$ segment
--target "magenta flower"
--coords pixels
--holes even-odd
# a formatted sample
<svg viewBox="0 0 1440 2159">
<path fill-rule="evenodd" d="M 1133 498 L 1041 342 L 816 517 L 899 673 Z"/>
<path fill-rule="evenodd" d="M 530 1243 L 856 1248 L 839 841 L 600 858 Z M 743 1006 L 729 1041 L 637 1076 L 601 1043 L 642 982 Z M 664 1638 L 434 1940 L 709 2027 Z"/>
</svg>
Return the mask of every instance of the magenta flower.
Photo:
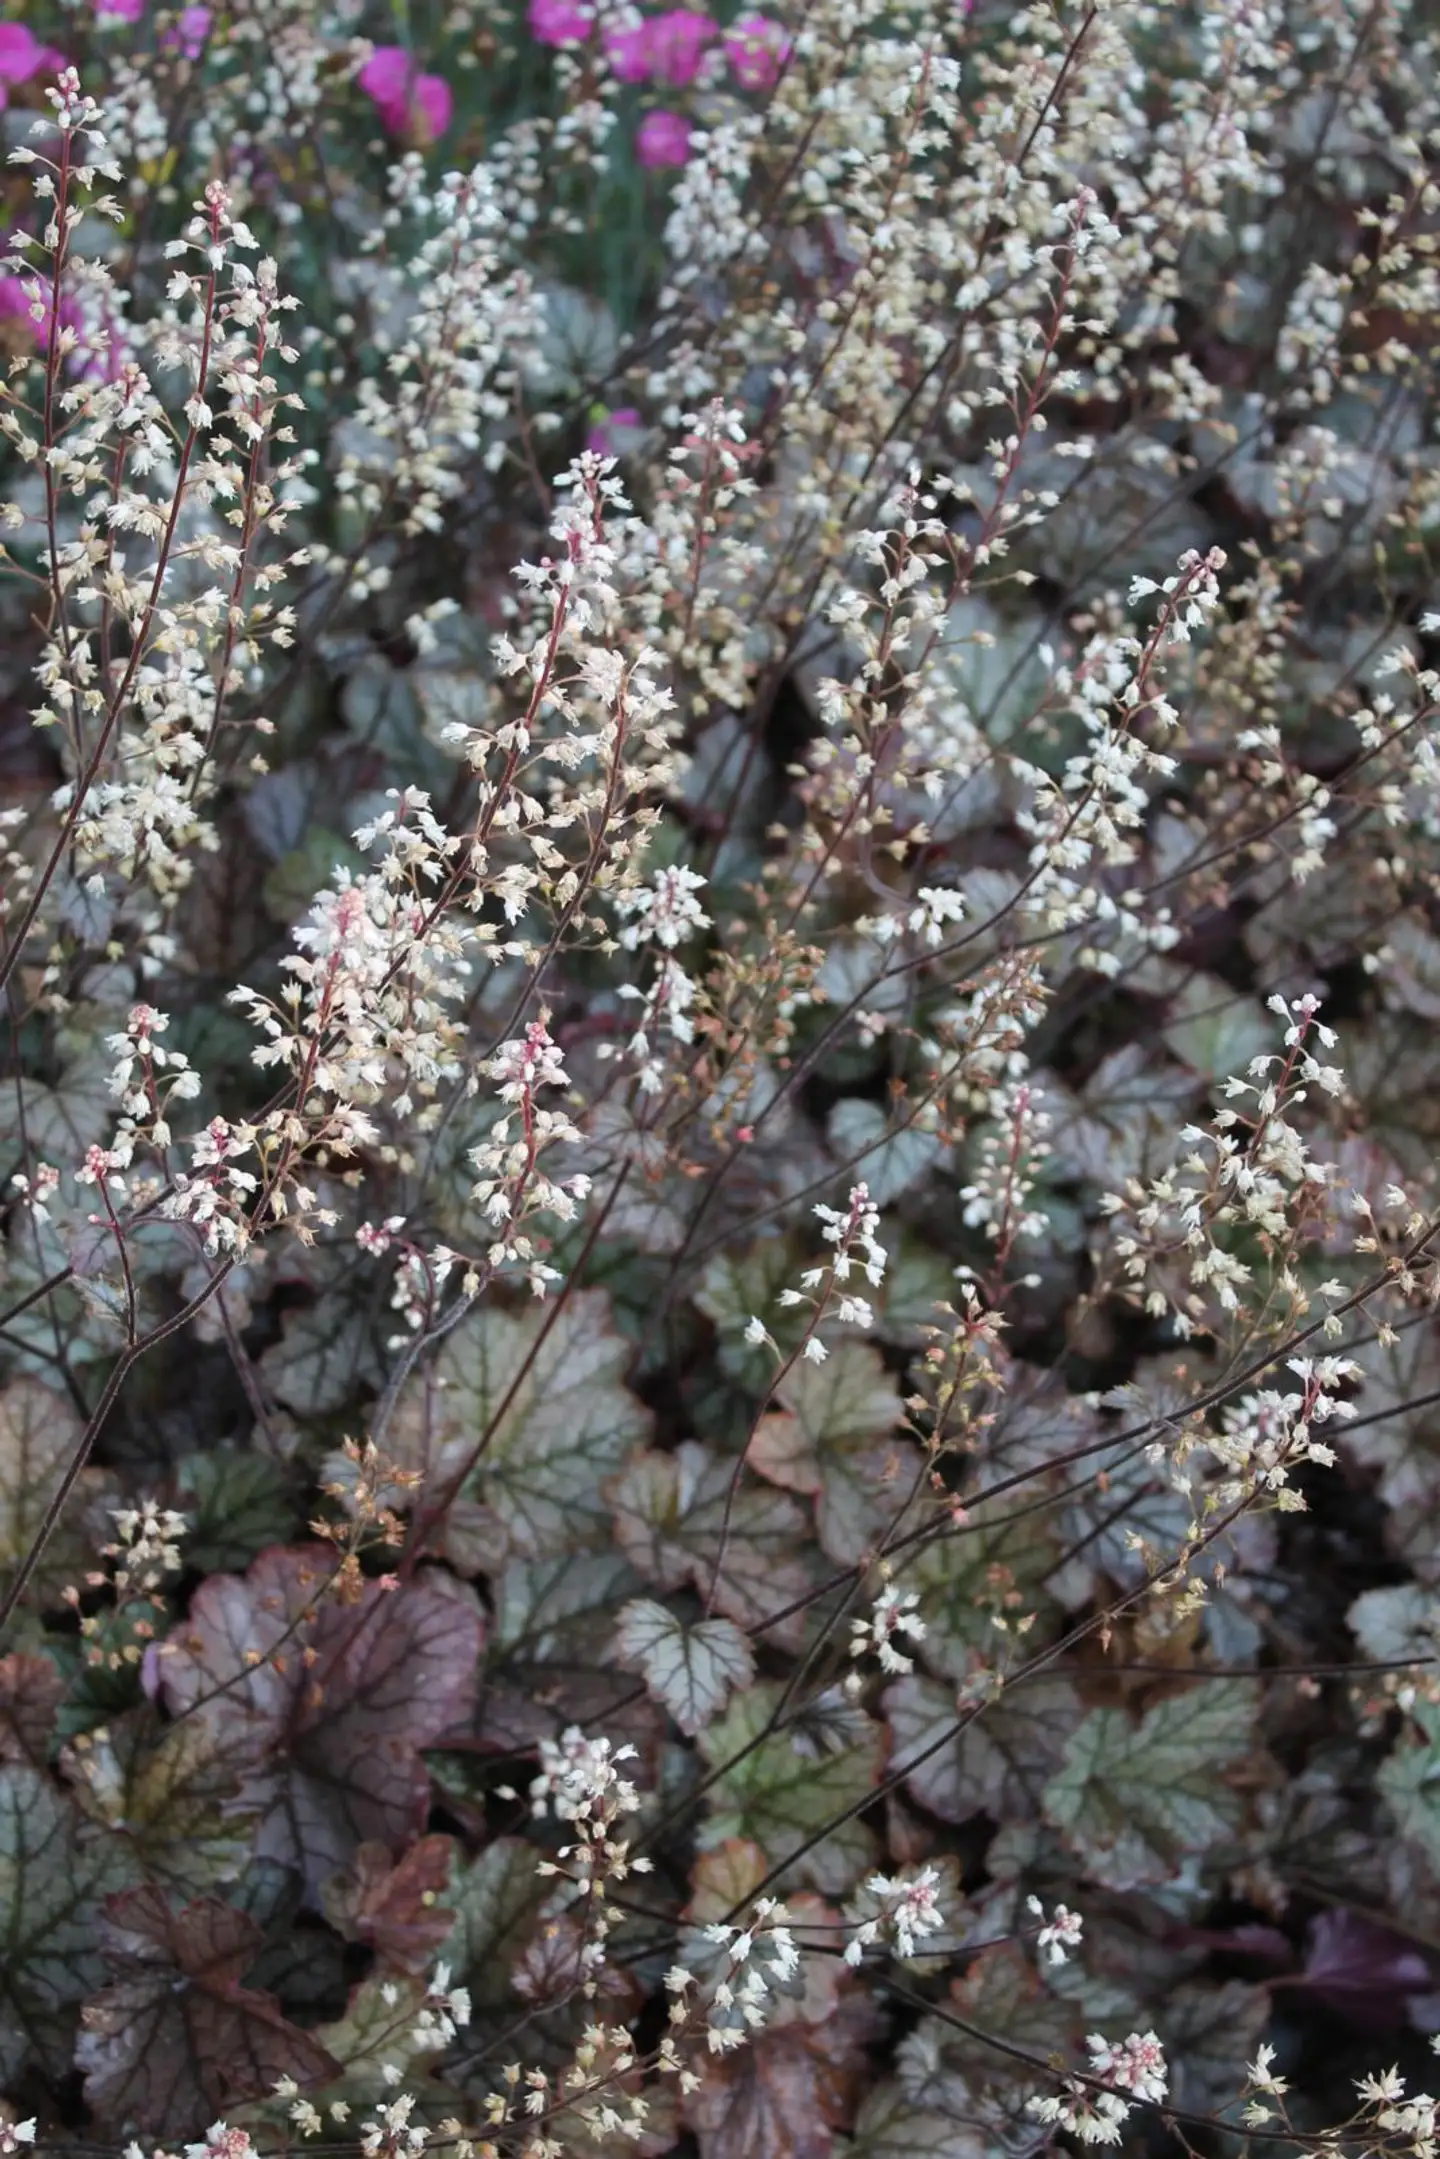
<svg viewBox="0 0 1440 2159">
<path fill-rule="evenodd" d="M 617 454 L 617 445 L 613 430 L 639 429 L 642 424 L 638 409 L 626 407 L 612 410 L 588 430 L 585 448 L 596 455 L 607 456 Z"/>
<path fill-rule="evenodd" d="M 651 23 L 646 22 L 629 29 L 607 31 L 603 42 L 615 77 L 623 83 L 632 84 L 648 81 L 651 71 Z"/>
<path fill-rule="evenodd" d="M 201 5 L 185 7 L 174 29 L 167 33 L 165 41 L 171 47 L 178 46 L 184 58 L 193 62 L 199 58 L 208 40 L 213 20 L 211 8 Z"/>
<path fill-rule="evenodd" d="M 640 163 L 648 169 L 683 166 L 689 159 L 692 124 L 683 116 L 670 110 L 660 109 L 647 114 L 636 132 L 636 150 Z"/>
<path fill-rule="evenodd" d="M 529 0 L 528 21 L 532 37 L 538 42 L 556 47 L 587 41 L 593 25 L 592 10 L 581 0 Z"/>
<path fill-rule="evenodd" d="M 674 9 L 629 28 L 607 31 L 605 38 L 606 51 L 617 79 L 630 84 L 650 80 L 673 87 L 685 87 L 694 81 L 700 70 L 705 48 L 718 34 L 717 26 L 705 13 L 685 7 Z"/>
<path fill-rule="evenodd" d="M 30 312 L 31 302 L 22 279 L 14 275 L 0 277 L 0 317 L 11 319 L 23 319 L 33 333 L 37 327 Z"/>
<path fill-rule="evenodd" d="M 401 46 L 377 46 L 357 77 L 358 85 L 370 96 L 388 133 L 400 138 L 413 137 L 428 145 L 446 131 L 453 113 L 453 94 L 443 77 L 415 73 L 412 56 Z"/>
<path fill-rule="evenodd" d="M 792 51 L 792 42 L 782 25 L 761 15 L 756 14 L 739 18 L 724 38 L 725 50 L 736 79 L 747 90 L 765 92 L 774 87 Z"/>
<path fill-rule="evenodd" d="M 145 0 L 96 0 L 95 13 L 99 20 L 112 19 L 129 23 L 139 22 L 144 12 Z"/>
<path fill-rule="evenodd" d="M 415 79 L 412 95 L 412 109 L 421 124 L 413 130 L 427 143 L 434 143 L 448 130 L 453 114 L 453 93 L 445 78 L 430 74 L 422 74 Z"/>
<path fill-rule="evenodd" d="M 72 380 L 95 382 L 114 381 L 127 361 L 123 343 L 107 310 L 100 326 L 109 333 L 106 345 L 98 346 L 89 332 L 83 311 L 74 295 L 62 294 L 60 305 L 61 327 L 73 330 L 79 342 L 65 362 L 65 371 Z M 49 293 L 43 282 L 13 275 L 0 278 L 0 317 L 15 321 L 35 348 L 48 350 L 52 317 Z M 38 289 L 41 317 L 35 319 L 33 293 Z"/>
<path fill-rule="evenodd" d="M 398 111 L 403 121 L 408 109 L 408 95 L 414 65 L 404 47 L 398 46 L 376 46 L 357 77 L 359 85 L 379 108 L 388 125 L 390 113 Z"/>
<path fill-rule="evenodd" d="M 699 72 L 706 47 L 717 34 L 717 27 L 707 15 L 692 9 L 680 7 L 654 18 L 649 24 L 649 67 L 654 80 L 675 87 L 683 87 L 693 82 Z"/>
<path fill-rule="evenodd" d="M 25 82 L 47 67 L 58 70 L 64 63 L 62 55 L 38 42 L 28 28 L 18 23 L 0 21 L 0 110 L 7 106 L 9 87 Z"/>
</svg>

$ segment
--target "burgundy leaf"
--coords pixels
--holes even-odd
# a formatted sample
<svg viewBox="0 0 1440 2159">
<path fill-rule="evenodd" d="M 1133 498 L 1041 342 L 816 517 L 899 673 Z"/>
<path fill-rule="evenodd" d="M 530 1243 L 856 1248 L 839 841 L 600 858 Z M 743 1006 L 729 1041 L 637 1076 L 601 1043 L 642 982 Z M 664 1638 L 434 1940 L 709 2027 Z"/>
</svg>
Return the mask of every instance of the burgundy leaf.
<svg viewBox="0 0 1440 2159">
<path fill-rule="evenodd" d="M 1260 1922 L 1243 1922 L 1231 1927 L 1208 1928 L 1185 1925 L 1176 1928 L 1166 1937 L 1178 1947 L 1196 1947 L 1248 1957 L 1283 1968 L 1294 1964 L 1295 1953 L 1289 1938 L 1279 1928 Z"/>
<path fill-rule="evenodd" d="M 264 1937 L 254 1919 L 216 1897 L 203 1897 L 175 1911 L 161 1888 L 151 1885 L 109 1896 L 100 1923 L 101 1943 L 112 1962 L 123 1965 L 174 1966 L 181 1974 L 213 1989 L 238 1982 L 257 1956 Z"/>
<path fill-rule="evenodd" d="M 645 1995 L 634 1975 L 618 1964 L 605 1964 L 597 1969 L 587 1960 L 584 1924 L 578 1912 L 566 1912 L 541 1922 L 521 1951 L 511 1971 L 511 1982 L 518 1995 L 533 2006 L 550 2008 L 575 1999 L 590 1980 L 597 1983 L 606 2023 L 621 2024 L 637 2014 Z"/>
<path fill-rule="evenodd" d="M 262 1944 L 260 1930 L 248 1916 L 210 1896 L 173 1911 L 161 1890 L 147 1887 L 108 1898 L 99 1933 L 119 1976 L 84 2008 L 75 2061 L 84 2074 L 86 2098 L 103 2120 L 167 2137 L 198 2135 L 211 2118 L 241 2101 L 266 2095 L 282 2075 L 304 2086 L 338 2076 L 339 2066 L 314 2037 L 289 2022 L 272 1996 L 238 1983 Z"/>
<path fill-rule="evenodd" d="M 703 2159 L 826 2159 L 835 2148 L 836 2132 L 851 2125 L 862 2087 L 867 2045 L 879 2022 L 869 1998 L 859 1992 L 844 1994 L 821 2021 L 811 2023 L 802 2016 L 757 2033 L 750 2043 L 725 2056 L 694 2061 L 702 2082 L 681 2101 L 682 2117 L 695 2134 Z"/>
<path fill-rule="evenodd" d="M 47 1657 L 20 1651 L 0 1658 L 0 1761 L 27 1762 L 42 1769 L 47 1760 L 58 1708 L 65 1691 L 64 1682 L 55 1664 Z"/>
<path fill-rule="evenodd" d="M 347 1939 L 370 1944 L 384 1963 L 418 1975 L 427 1970 L 452 1929 L 454 1914 L 440 1902 L 448 1887 L 454 1845 L 449 1837 L 435 1835 L 422 1837 L 396 1862 L 385 1845 L 371 1841 L 358 1846 L 348 1869 L 325 1885 L 323 1902 L 328 1918 Z"/>
<path fill-rule="evenodd" d="M 1401 2018 L 1406 1996 L 1427 1991 L 1434 1982 L 1427 1958 L 1388 1929 L 1346 1908 L 1331 1908 L 1318 1914 L 1308 1929 L 1302 1984 L 1332 2007 L 1371 2026 L 1382 2027 Z"/>
<path fill-rule="evenodd" d="M 255 1852 L 301 1871 L 312 1894 L 367 1841 L 402 1848 L 424 1829 L 430 1780 L 419 1754 L 471 1710 L 483 1637 L 482 1619 L 473 1595 L 448 1577 L 428 1573 L 392 1592 L 366 1581 L 352 1601 L 342 1601 L 330 1586 L 335 1569 L 330 1554 L 319 1546 L 262 1552 L 245 1576 L 213 1575 L 197 1593 L 188 1620 L 173 1633 L 160 1660 L 165 1698 L 173 1712 L 193 1712 L 245 1771 L 247 1794 L 262 1810 Z"/>
</svg>

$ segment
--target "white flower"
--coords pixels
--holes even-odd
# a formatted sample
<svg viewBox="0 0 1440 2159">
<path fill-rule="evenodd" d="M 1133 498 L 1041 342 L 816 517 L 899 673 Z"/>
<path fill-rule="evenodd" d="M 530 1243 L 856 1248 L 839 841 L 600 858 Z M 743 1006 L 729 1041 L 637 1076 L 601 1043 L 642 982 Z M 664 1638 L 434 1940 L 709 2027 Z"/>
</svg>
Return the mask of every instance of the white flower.
<svg viewBox="0 0 1440 2159">
<path fill-rule="evenodd" d="M 1068 1953 L 1080 1946 L 1083 1930 L 1083 1918 L 1062 1903 L 1056 1905 L 1049 1920 L 1044 1920 L 1044 1909 L 1038 1897 L 1030 1896 L 1027 1900 L 1027 1909 L 1043 1921 L 1036 1935 L 1036 1945 L 1050 1964 L 1059 1965 L 1067 1961 Z"/>
<path fill-rule="evenodd" d="M 1101 2035 L 1090 2035 L 1086 2040 L 1092 2075 L 1115 2090 L 1125 2092 L 1140 2100 L 1158 2102 L 1164 2098 L 1168 2087 L 1168 2074 L 1160 2041 L 1154 2030 L 1143 2033 L 1132 2033 L 1117 2045 L 1107 2042 Z"/>
<path fill-rule="evenodd" d="M 897 1648 L 897 1637 L 919 1642 L 925 1638 L 926 1627 L 917 1610 L 919 1600 L 915 1592 L 902 1596 L 893 1586 L 887 1586 L 876 1599 L 869 1618 L 851 1620 L 850 1655 L 857 1658 L 873 1650 L 886 1674 L 902 1677 L 913 1670 L 913 1659 Z"/>
</svg>

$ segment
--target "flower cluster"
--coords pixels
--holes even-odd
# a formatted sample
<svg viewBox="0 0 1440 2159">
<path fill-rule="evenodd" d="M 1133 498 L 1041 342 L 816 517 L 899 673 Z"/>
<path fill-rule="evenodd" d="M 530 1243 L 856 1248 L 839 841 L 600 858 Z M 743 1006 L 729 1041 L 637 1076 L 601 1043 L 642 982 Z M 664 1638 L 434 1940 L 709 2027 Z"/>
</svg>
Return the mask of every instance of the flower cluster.
<svg viewBox="0 0 1440 2159">
<path fill-rule="evenodd" d="M 1065 2129 L 1084 2145 L 1119 2145 L 1122 2128 L 1136 2102 L 1159 2103 L 1168 2090 L 1168 2073 L 1161 2044 L 1153 2031 L 1132 2034 L 1117 2044 L 1094 2034 L 1086 2040 L 1090 2059 L 1086 2079 L 1070 2078 L 1059 2095 L 1038 2095 L 1029 2102 L 1031 2112 L 1043 2123 Z"/>
<path fill-rule="evenodd" d="M 917 1609 L 919 1598 L 914 1592 L 902 1594 L 891 1585 L 885 1588 L 875 1600 L 868 1618 L 850 1621 L 850 1655 L 858 1659 L 873 1653 L 886 1675 L 899 1676 L 910 1673 L 914 1668 L 913 1658 L 897 1646 L 898 1639 L 918 1643 L 924 1639 L 926 1629 Z"/>
<path fill-rule="evenodd" d="M 823 1225 L 823 1240 L 835 1249 L 830 1262 L 805 1270 L 800 1276 L 800 1289 L 782 1288 L 776 1300 L 783 1309 L 807 1305 L 812 1309 L 798 1355 L 810 1364 L 822 1364 L 830 1354 L 818 1331 L 821 1321 L 830 1316 L 840 1323 L 869 1328 L 874 1320 L 868 1300 L 849 1291 L 848 1285 L 857 1260 L 869 1286 L 877 1289 L 884 1279 L 888 1256 L 877 1237 L 879 1214 L 864 1183 L 853 1186 L 845 1210 L 818 1203 L 813 1211 Z M 755 1344 L 772 1340 L 759 1316 L 751 1316 L 745 1331 L 746 1340 Z"/>
<path fill-rule="evenodd" d="M 869 1877 L 864 1886 L 866 1914 L 858 1919 L 844 1953 L 846 1964 L 860 1965 L 865 1950 L 884 1938 L 893 1941 L 896 1954 L 903 1960 L 925 1955 L 924 1938 L 941 1930 L 946 1920 L 938 1896 L 939 1877 L 934 1867 L 924 1867 L 909 1875 L 891 1878 L 879 1874 Z"/>
<path fill-rule="evenodd" d="M 1294 2023 L 1360 1969 L 1397 2027 L 1424 2023 L 1430 1978 L 1402 1928 L 1437 1903 L 1434 1450 L 1440 915 L 1439 29 L 1411 0 L 1238 0 L 1199 9 L 922 0 L 529 0 L 394 13 L 356 0 L 258 0 L 234 10 L 136 0 L 28 0 L 0 30 L 10 193 L 0 287 L 0 983 L 7 995 L 0 1335 L 1 2154 L 66 2137 L 146 2159 L 275 2159 L 344 2141 L 370 2159 L 564 2159 L 569 2152 L 1119 2144 L 1205 2025 L 1209 2082 L 1304 2150 L 1432 2159 L 1435 2103 L 1393 2071 L 1365 2079 L 1352 2123 L 1321 2129 L 1310 2060 L 1258 2037 L 1277 1988 L 1202 1967 L 1225 1899 L 1251 1907 Z M 1347 1479 L 1345 1604 L 1312 1577 L 1335 1524 L 1283 1521 Z"/>
</svg>

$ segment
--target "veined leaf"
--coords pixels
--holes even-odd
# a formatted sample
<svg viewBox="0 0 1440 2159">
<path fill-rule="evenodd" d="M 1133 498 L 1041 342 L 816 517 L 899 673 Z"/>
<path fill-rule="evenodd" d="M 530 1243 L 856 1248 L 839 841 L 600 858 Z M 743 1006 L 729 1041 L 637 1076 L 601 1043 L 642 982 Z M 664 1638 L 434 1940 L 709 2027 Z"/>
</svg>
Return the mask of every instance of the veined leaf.
<svg viewBox="0 0 1440 2159">
<path fill-rule="evenodd" d="M 899 2081 L 891 2079 L 876 2086 L 866 2097 L 857 2113 L 852 2134 L 837 2149 L 848 2159 L 990 2159 L 992 2147 L 976 2125 L 933 2108 L 921 2107 L 909 2099 Z"/>
<path fill-rule="evenodd" d="M 774 1684 L 758 1684 L 735 1697 L 724 1717 L 701 1734 L 699 1745 L 708 1764 L 719 1772 L 699 1841 L 705 1851 L 732 1838 L 749 1838 L 761 1846 L 771 1864 L 779 1864 L 813 1838 L 817 1841 L 787 1870 L 786 1881 L 812 1884 L 826 1894 L 844 1895 L 875 1860 L 873 1835 L 857 1817 L 830 1827 L 831 1820 L 865 1799 L 878 1780 L 884 1747 L 883 1727 L 868 1725 L 863 1739 L 830 1753 L 803 1753 L 788 1728 L 760 1737 L 779 1703 L 781 1690 Z"/>
<path fill-rule="evenodd" d="M 179 1467 L 179 1502 L 190 1519 L 184 1546 L 187 1564 L 204 1572 L 243 1570 L 267 1546 L 285 1543 L 296 1528 L 296 1510 L 285 1468 L 266 1454 L 230 1448 L 189 1455 Z"/>
<path fill-rule="evenodd" d="M 686 1441 L 671 1453 L 646 1452 L 635 1457 L 609 1487 L 616 1539 L 634 1569 L 654 1588 L 670 1592 L 690 1583 L 703 1599 L 711 1596 L 721 1613 L 745 1626 L 767 1618 L 806 1592 L 812 1578 L 802 1556 L 804 1519 L 797 1504 L 736 1476 L 736 1464 L 716 1458 L 700 1442 Z M 803 1619 L 798 1617 L 770 1630 L 772 1640 L 793 1644 L 802 1637 Z"/>
<path fill-rule="evenodd" d="M 27 1652 L 15 1652 L 0 1659 L 0 1762 L 28 1762 L 41 1769 L 48 1758 L 56 1724 L 57 1713 L 65 1691 L 65 1681 L 51 1657 Z"/>
<path fill-rule="evenodd" d="M 214 1575 L 204 1584 L 160 1660 L 165 1696 L 173 1711 L 188 1711 L 245 1772 L 246 1789 L 262 1811 L 255 1853 L 299 1868 L 312 1893 L 367 1839 L 403 1845 L 423 1829 L 430 1781 L 419 1753 L 471 1708 L 484 1628 L 472 1595 L 449 1577 L 422 1575 L 391 1594 L 369 1581 L 350 1605 L 324 1593 L 334 1567 L 329 1552 L 318 1546 L 263 1553 L 244 1577 Z"/>
<path fill-rule="evenodd" d="M 277 1399 L 301 1416 L 320 1416 L 339 1409 L 361 1389 L 378 1383 L 380 1372 L 374 1333 L 368 1314 L 341 1300 L 337 1310 L 334 1291 L 312 1304 L 285 1314 L 281 1340 L 265 1350 L 258 1363 L 265 1380 Z"/>
<path fill-rule="evenodd" d="M 0 1593 L 4 1590 L 31 1548 L 52 1500 L 70 1468 L 83 1437 L 83 1424 L 69 1400 L 37 1379 L 21 1373 L 0 1390 Z M 93 1564 L 93 1551 L 111 1531 L 98 1502 L 108 1483 L 103 1473 L 87 1469 L 82 1474 L 32 1579 L 26 1598 L 41 1603 Z"/>
<path fill-rule="evenodd" d="M 98 1931 L 118 1977 L 85 2007 L 76 2059 L 86 2078 L 86 2097 L 102 2119 L 118 2127 L 130 2124 L 171 2138 L 202 2134 L 208 2118 L 238 2102 L 268 2094 L 281 2076 L 307 2086 L 334 2076 L 337 2064 L 313 2035 L 288 2022 L 271 1995 L 240 1984 L 264 1942 L 261 1930 L 246 1914 L 211 1896 L 172 1911 L 163 1891 L 147 1886 L 111 1897 Z"/>
<path fill-rule="evenodd" d="M 455 1849 L 452 1838 L 431 1834 L 420 1838 L 396 1861 L 386 1845 L 375 1842 L 359 1845 L 347 1869 L 327 1882 L 321 1898 L 328 1918 L 345 1939 L 369 1944 L 386 1967 L 421 1974 L 430 1968 L 451 1930 L 453 1914 L 444 1903 Z"/>
<path fill-rule="evenodd" d="M 508 1561 L 491 1589 L 495 1605 L 494 1650 L 525 1664 L 548 1664 L 581 1654 L 593 1659 L 597 1638 L 622 1604 L 640 1587 L 638 1576 L 620 1552 L 565 1554 L 546 1559 Z"/>
<path fill-rule="evenodd" d="M 1401 1836 L 1425 1853 L 1432 1867 L 1440 1868 L 1440 1708 L 1418 1699 L 1409 1712 L 1413 1723 L 1404 1730 L 1377 1774 L 1377 1784 L 1390 1808 Z"/>
<path fill-rule="evenodd" d="M 609 1300 L 601 1291 L 578 1291 L 555 1311 L 538 1305 L 519 1315 L 487 1307 L 445 1341 L 429 1374 L 401 1398 L 387 1438 L 387 1455 L 421 1480 L 418 1491 L 395 1488 L 385 1496 L 399 1508 L 447 1500 L 438 1548 L 462 1574 L 498 1569 L 510 1555 L 544 1560 L 608 1544 L 609 1515 L 601 1497 L 604 1482 L 651 1432 L 651 1414 L 624 1383 L 631 1348 L 610 1323 Z M 343 1484 L 354 1472 L 338 1455 L 327 1466 L 327 1476 Z"/>
<path fill-rule="evenodd" d="M 785 1378 L 774 1407 L 760 1419 L 748 1457 L 758 1472 L 786 1488 L 814 1494 L 820 1543 L 827 1555 L 841 1565 L 854 1563 L 876 1544 L 924 1475 L 923 1459 L 913 1442 L 893 1435 L 903 1413 L 899 1395 L 876 1350 L 864 1342 L 841 1340 L 821 1365 L 801 1361 Z"/>
<path fill-rule="evenodd" d="M 493 2007 L 507 1998 L 513 1965 L 528 1941 L 552 1885 L 537 1873 L 537 1854 L 532 1846 L 517 1837 L 500 1837 L 459 1873 L 448 1899 L 454 1918 L 441 1954 L 459 1980 L 468 1986 L 477 2005 Z"/>
<path fill-rule="evenodd" d="M 1240 1796 L 1225 1780 L 1225 1771 L 1251 1750 L 1255 1718 L 1254 1689 L 1242 1683 L 1210 1681 L 1159 1702 L 1137 1723 L 1119 1709 L 1092 1710 L 1068 1739 L 1063 1764 L 1044 1791 L 1046 1817 L 1065 1834 L 1096 1878 L 1117 1889 L 1168 1880 L 1185 1857 L 1203 1853 L 1235 1832 L 1243 1815 Z"/>
<path fill-rule="evenodd" d="M 876 1205 L 884 1208 L 934 1171 L 947 1151 L 945 1142 L 934 1132 L 907 1121 L 904 1103 L 893 1120 L 878 1103 L 856 1096 L 842 1098 L 831 1112 L 827 1132 L 833 1151 L 851 1165 L 845 1173 L 854 1180 L 864 1180 Z"/>
<path fill-rule="evenodd" d="M 642 1673 L 652 1694 L 665 1704 L 684 1733 L 693 1736 L 714 1720 L 732 1690 L 747 1685 L 754 1673 L 754 1659 L 748 1640 L 730 1620 L 710 1617 L 688 1626 L 655 1600 L 637 1598 L 622 1609 L 616 1633 L 615 1655 L 621 1664 Z"/>
<path fill-rule="evenodd" d="M 76 1737 L 65 1751 L 64 1762 L 79 1804 L 92 1819 L 107 1826 L 132 1850 L 142 1874 L 189 1897 L 236 1881 L 247 1868 L 258 1801 L 252 1790 L 241 1793 L 244 1771 L 215 1729 L 197 1717 L 162 1726 L 151 1709 L 142 1708 Z"/>
<path fill-rule="evenodd" d="M 915 1799 L 946 1821 L 963 1822 L 984 1811 L 1003 1823 L 1034 1818 L 1047 1781 L 1060 1767 L 1065 1739 L 1081 1719 L 1081 1706 L 1069 1681 L 1057 1675 L 1006 1690 L 999 1699 L 962 1718 L 953 1689 L 916 1673 L 896 1680 L 885 1694 L 884 1705 L 891 1732 L 891 1770 L 917 1762 L 906 1782 Z"/>
<path fill-rule="evenodd" d="M 95 1990 L 105 1975 L 95 1929 L 96 1909 L 109 1892 L 123 1888 L 133 1878 L 128 1858 L 116 1841 L 101 1834 L 85 1835 L 79 1816 L 42 1773 L 25 1762 L 0 1764 L 0 2083 L 9 2084 L 35 2056 L 49 2073 L 62 2076 L 70 2066 L 74 2006 Z"/>
<path fill-rule="evenodd" d="M 738 1380 L 761 1383 L 773 1368 L 770 1352 L 745 1340 L 745 1330 L 752 1314 L 768 1320 L 779 1292 L 804 1263 L 795 1245 L 785 1238 L 762 1238 L 740 1254 L 720 1253 L 706 1269 L 694 1301 L 717 1328 L 716 1352 L 722 1369 Z"/>
<path fill-rule="evenodd" d="M 832 2146 L 833 2132 L 852 2121 L 866 2063 L 866 2047 L 881 2025 L 878 2010 L 866 1993 L 846 1990 L 826 2014 L 811 2022 L 801 2014 L 756 2033 L 746 2045 L 704 2062 L 699 2084 L 681 2099 L 681 2117 L 694 2133 L 703 2159 L 822 2159 Z"/>
</svg>

